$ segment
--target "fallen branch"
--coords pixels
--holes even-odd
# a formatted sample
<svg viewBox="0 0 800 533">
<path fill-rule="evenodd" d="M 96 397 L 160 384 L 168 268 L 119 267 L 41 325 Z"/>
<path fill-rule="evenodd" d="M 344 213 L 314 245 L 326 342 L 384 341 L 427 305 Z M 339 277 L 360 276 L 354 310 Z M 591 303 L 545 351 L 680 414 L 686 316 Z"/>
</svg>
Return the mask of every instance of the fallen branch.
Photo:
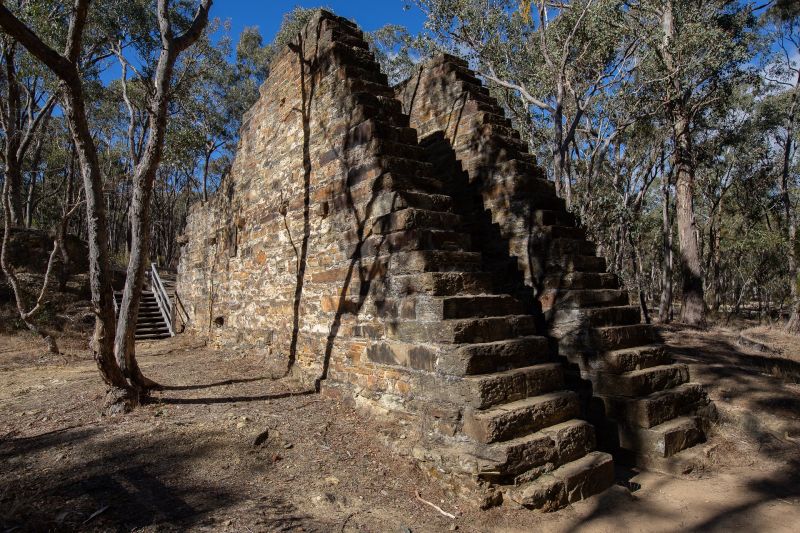
<svg viewBox="0 0 800 533">
<path fill-rule="evenodd" d="M 456 516 L 443 510 L 439 507 L 433 503 L 422 498 L 419 491 L 415 491 L 416 499 L 420 501 L 433 508 L 441 514 L 451 519 L 455 519 Z"/>
</svg>

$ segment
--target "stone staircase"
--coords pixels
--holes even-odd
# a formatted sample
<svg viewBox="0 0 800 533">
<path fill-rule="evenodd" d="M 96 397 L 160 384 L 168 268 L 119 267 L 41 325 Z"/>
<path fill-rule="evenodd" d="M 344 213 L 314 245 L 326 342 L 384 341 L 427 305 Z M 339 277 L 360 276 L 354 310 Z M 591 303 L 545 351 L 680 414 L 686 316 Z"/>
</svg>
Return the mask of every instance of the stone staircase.
<svg viewBox="0 0 800 533">
<path fill-rule="evenodd" d="M 701 385 L 691 382 L 687 367 L 669 359 L 653 326 L 641 324 L 639 307 L 631 305 L 616 276 L 606 272 L 606 264 L 549 183 L 499 105 L 463 60 L 443 54 L 421 67 L 416 75 L 395 89 L 427 149 L 427 159 L 435 165 L 437 175 L 451 175 L 451 190 L 461 191 L 455 201 L 455 211 L 473 223 L 463 226 L 482 252 L 484 269 L 495 279 L 506 280 L 505 290 L 525 302 L 535 295 L 548 337 L 557 343 L 559 355 L 571 365 L 565 388 L 581 393 L 581 408 L 570 406 L 572 417 L 582 414 L 599 428 L 602 448 L 613 451 L 617 457 L 642 466 L 669 470 L 681 460 L 675 454 L 704 440 L 714 409 Z M 507 418 L 496 412 L 489 423 L 482 414 L 471 426 L 474 436 L 513 436 L 502 423 Z M 526 410 L 526 406 L 515 402 L 512 409 Z"/>
<path fill-rule="evenodd" d="M 542 318 L 533 315 L 530 303 L 507 291 L 505 282 L 485 267 L 492 261 L 474 241 L 468 217 L 460 213 L 447 176 L 439 176 L 394 96 L 360 32 L 351 22 L 323 12 L 319 42 L 330 41 L 329 51 L 319 53 L 319 66 L 332 59 L 350 90 L 351 122 L 343 158 L 350 165 L 348 198 L 357 200 L 354 208 L 367 214 L 365 231 L 343 235 L 343 244 L 354 257 L 367 258 L 385 274 L 384 283 L 370 285 L 375 315 L 385 320 L 386 330 L 366 351 L 371 363 L 411 369 L 405 378 L 414 383 L 413 405 L 428 432 L 423 435 L 422 454 L 437 453 L 436 465 L 477 483 L 490 494 L 483 503 L 496 503 L 500 494 L 530 508 L 553 510 L 606 489 L 614 481 L 612 456 L 596 451 L 593 426 L 580 419 L 579 395 L 565 386 L 564 368 L 544 335 Z M 347 373 L 334 368 L 322 386 L 329 391 L 348 381 Z"/>
</svg>

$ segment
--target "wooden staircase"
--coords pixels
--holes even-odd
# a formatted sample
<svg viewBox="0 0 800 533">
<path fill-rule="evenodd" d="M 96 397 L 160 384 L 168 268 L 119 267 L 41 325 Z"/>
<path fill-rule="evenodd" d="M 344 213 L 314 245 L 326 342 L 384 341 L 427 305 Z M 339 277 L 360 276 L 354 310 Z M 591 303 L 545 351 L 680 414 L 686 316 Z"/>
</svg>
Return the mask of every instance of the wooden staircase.
<svg viewBox="0 0 800 533">
<path fill-rule="evenodd" d="M 174 333 L 171 322 L 171 315 L 172 303 L 175 297 L 176 274 L 167 272 L 159 273 L 153 263 L 149 273 L 146 287 L 143 289 L 138 313 L 135 340 L 156 340 L 172 337 Z M 115 291 L 115 310 L 121 305 L 122 297 L 122 291 Z"/>
</svg>

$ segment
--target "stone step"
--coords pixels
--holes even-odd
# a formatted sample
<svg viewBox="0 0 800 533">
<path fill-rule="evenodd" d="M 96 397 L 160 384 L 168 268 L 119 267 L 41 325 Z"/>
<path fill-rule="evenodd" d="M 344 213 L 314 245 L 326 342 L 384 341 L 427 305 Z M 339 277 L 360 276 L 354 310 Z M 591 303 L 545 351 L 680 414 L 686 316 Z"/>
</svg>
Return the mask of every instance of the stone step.
<svg viewBox="0 0 800 533">
<path fill-rule="evenodd" d="M 574 227 L 576 223 L 575 216 L 567 211 L 536 209 L 532 213 L 532 221 L 536 224 L 542 226 L 553 226 L 557 225 L 561 226 Z"/>
<path fill-rule="evenodd" d="M 536 318 L 526 315 L 512 315 L 508 316 L 425 322 L 413 320 L 405 321 L 398 321 L 387 324 L 387 338 L 408 341 L 452 343 L 479 343 L 490 342 L 535 334 L 536 330 Z"/>
<path fill-rule="evenodd" d="M 465 319 L 496 317 L 503 317 L 511 315 L 522 315 L 524 310 L 522 303 L 510 296 L 499 294 L 434 296 L 427 294 L 418 293 L 404 296 L 381 299 L 374 303 L 376 310 L 368 312 L 384 318 L 396 318 L 407 320 L 430 322 Z"/>
<path fill-rule="evenodd" d="M 453 147 L 456 152 L 468 150 L 478 150 L 483 157 L 488 157 L 492 158 L 497 157 L 497 154 L 506 154 L 507 159 L 515 159 L 526 153 L 528 148 L 527 143 L 517 138 L 504 136 L 496 134 L 485 137 L 473 130 L 454 138 Z"/>
<path fill-rule="evenodd" d="M 481 193 L 485 207 L 503 207 L 510 202 L 521 199 L 526 200 L 532 204 L 535 209 L 556 210 L 563 208 L 563 199 L 556 196 L 551 182 L 544 179 L 530 178 L 521 181 L 516 173 L 502 174 L 497 173 L 489 176 L 482 176 Z M 476 164 L 479 172 L 483 167 L 481 162 Z M 468 171 L 472 163 L 468 163 Z"/>
<path fill-rule="evenodd" d="M 551 325 L 551 333 L 555 338 L 560 338 L 580 328 L 591 327 L 601 327 L 615 325 L 628 325 L 640 323 L 640 307 L 631 305 L 622 306 L 587 308 L 559 309 L 551 309 L 546 316 Z"/>
<path fill-rule="evenodd" d="M 653 343 L 658 340 L 656 332 L 652 325 L 644 324 L 635 324 L 633 325 L 610 326 L 604 327 L 592 328 L 590 332 L 590 342 L 592 347 L 598 351 L 605 351 L 616 350 Z"/>
<path fill-rule="evenodd" d="M 442 301 L 443 305 L 442 314 L 444 319 L 454 319 L 488 317 L 511 315 L 520 315 L 524 313 L 523 305 L 513 297 L 506 295 L 467 295 L 463 296 L 457 295 L 444 297 Z"/>
<path fill-rule="evenodd" d="M 624 373 L 669 364 L 671 359 L 663 345 L 659 344 L 650 344 L 632 348 L 628 348 L 603 352 L 591 358 L 591 363 L 587 366 L 594 370 L 615 373 Z"/>
<path fill-rule="evenodd" d="M 636 370 L 620 374 L 608 373 L 599 373 L 591 380 L 596 393 L 602 395 L 611 395 L 632 397 L 645 396 L 660 391 L 673 388 L 689 381 L 689 370 L 685 364 L 676 363 L 666 365 L 656 366 L 640 370 Z"/>
<path fill-rule="evenodd" d="M 487 410 L 477 410 L 466 413 L 463 428 L 463 433 L 478 442 L 486 444 L 508 440 L 569 420 L 578 416 L 580 409 L 577 395 L 571 391 L 559 391 L 532 397 L 493 407 Z"/>
<path fill-rule="evenodd" d="M 413 208 L 406 208 L 377 218 L 373 225 L 372 232 L 381 234 L 410 229 L 436 229 L 455 230 L 461 223 L 461 217 L 451 212 L 431 211 Z"/>
<path fill-rule="evenodd" d="M 348 146 L 348 150 L 357 150 L 372 153 L 381 156 L 399 157 L 409 160 L 423 161 L 425 156 L 424 151 L 415 143 L 401 142 L 379 137 L 372 137 L 365 141 L 360 145 L 353 144 L 352 146 Z M 357 158 L 360 156 L 356 155 L 351 157 Z"/>
<path fill-rule="evenodd" d="M 566 464 L 552 472 L 544 475 L 533 481 L 507 490 L 508 498 L 525 507 L 548 512 L 557 510 L 570 504 L 599 493 L 610 487 L 614 481 L 614 470 L 612 457 L 608 453 L 598 452 L 591 452 L 581 458 Z"/>
<path fill-rule="evenodd" d="M 596 445 L 594 429 L 588 422 L 572 419 L 565 422 L 548 427 L 536 432 L 503 442 L 494 443 L 482 448 L 477 456 L 478 462 L 478 478 L 497 483 L 512 483 L 516 485 L 522 483 L 524 479 L 529 481 L 549 472 L 562 465 L 577 459 L 594 450 Z"/>
<path fill-rule="evenodd" d="M 596 248 L 595 244 L 582 238 L 554 237 L 549 246 L 551 255 L 596 255 Z M 568 228 L 573 230 L 578 228 Z"/>
<path fill-rule="evenodd" d="M 640 455 L 650 455 L 662 458 L 670 457 L 683 450 L 705 441 L 705 436 L 700 419 L 696 416 L 681 416 L 649 428 L 631 427 L 622 425 L 618 426 L 620 447 L 635 452 Z"/>
<path fill-rule="evenodd" d="M 553 296 L 554 300 L 551 307 L 558 309 L 582 308 L 599 307 L 625 306 L 629 305 L 629 297 L 626 290 L 618 289 L 575 289 L 556 292 Z"/>
<path fill-rule="evenodd" d="M 382 85 L 388 87 L 388 77 L 377 69 L 369 68 L 373 65 L 368 65 L 367 68 L 352 63 L 348 63 L 341 66 L 342 73 L 340 75 L 345 79 L 358 79 L 370 82 L 378 85 Z"/>
<path fill-rule="evenodd" d="M 346 31 L 342 31 L 342 27 L 329 27 L 321 34 L 320 39 L 321 41 L 326 40 L 341 43 L 346 45 L 364 49 L 368 49 L 368 44 L 357 34 Z"/>
<path fill-rule="evenodd" d="M 454 251 L 409 251 L 390 255 L 388 259 L 388 270 L 396 274 L 414 274 L 424 272 L 467 272 L 480 270 L 481 254 L 476 252 Z"/>
<path fill-rule="evenodd" d="M 552 361 L 552 357 L 548 339 L 541 336 L 528 336 L 518 338 L 482 343 L 469 344 L 445 351 L 439 358 L 436 369 L 441 373 L 459 376 L 483 374 L 515 368 L 523 367 L 543 362 Z"/>
<path fill-rule="evenodd" d="M 476 409 L 486 409 L 493 406 L 512 402 L 563 388 L 564 381 L 563 368 L 560 362 L 541 364 L 488 374 L 465 377 L 465 383 L 469 391 L 468 398 L 468 405 Z"/>
<path fill-rule="evenodd" d="M 360 252 L 361 257 L 379 255 L 404 251 L 435 250 L 466 251 L 471 249 L 471 238 L 470 234 L 454 231 L 427 229 L 410 229 L 395 232 L 371 235 L 361 243 Z M 342 241 L 346 255 L 351 256 L 355 251 L 357 243 Z"/>
<path fill-rule="evenodd" d="M 588 255 L 570 255 L 548 258 L 547 269 L 548 272 L 555 270 L 566 273 L 581 272 L 587 272 L 604 273 L 606 269 L 606 262 L 604 257 Z"/>
<path fill-rule="evenodd" d="M 347 77 L 342 79 L 342 81 L 346 86 L 349 92 L 368 92 L 377 96 L 392 97 L 394 96 L 394 92 L 387 84 L 374 82 L 358 78 Z"/>
<path fill-rule="evenodd" d="M 571 272 L 562 274 L 552 274 L 546 277 L 543 281 L 543 285 L 546 290 L 551 289 L 570 290 L 575 289 L 579 290 L 598 289 L 619 289 L 619 280 L 615 274 L 602 272 Z"/>
<path fill-rule="evenodd" d="M 357 199 L 364 198 L 367 203 L 374 198 L 382 198 L 386 195 L 401 190 L 423 195 L 436 196 L 442 196 L 436 193 L 442 188 L 441 183 L 436 180 L 412 173 L 383 172 L 375 158 L 370 158 L 349 169 L 347 185 L 349 191 L 341 195 L 341 201 L 337 201 L 332 207 L 332 211 L 341 210 L 352 211 L 351 198 Z M 365 216 L 377 218 L 394 210 L 402 209 L 406 206 L 396 208 L 390 204 L 374 204 L 367 210 Z"/>
<path fill-rule="evenodd" d="M 493 284 L 491 274 L 483 272 L 426 272 L 411 274 L 389 276 L 387 282 L 390 293 L 397 295 L 405 295 L 423 293 L 435 296 L 481 294 L 491 293 Z"/>
<path fill-rule="evenodd" d="M 642 398 L 630 398 L 619 396 L 597 396 L 603 403 L 606 415 L 611 418 L 629 426 L 648 428 L 664 423 L 677 417 L 689 414 L 708 405 L 709 401 L 705 391 L 701 384 L 689 382 L 671 389 L 657 392 Z"/>
<path fill-rule="evenodd" d="M 365 119 L 369 117 L 375 117 L 390 122 L 395 125 L 403 127 L 409 127 L 409 117 L 403 114 L 401 104 L 396 99 L 378 96 L 368 93 L 352 93 L 347 97 L 350 106 L 355 107 L 351 112 L 353 120 Z"/>
<path fill-rule="evenodd" d="M 586 232 L 583 228 L 572 225 L 557 225 L 546 225 L 537 229 L 554 240 L 554 245 L 556 240 L 561 239 L 582 241 L 581 247 L 589 243 L 592 247 L 592 252 L 586 255 L 595 255 L 594 244 L 586 241 Z"/>
<path fill-rule="evenodd" d="M 486 123 L 475 128 L 471 134 L 472 136 L 486 137 L 498 135 L 502 137 L 513 138 L 519 140 L 520 138 L 520 134 L 516 129 L 498 124 L 490 123 Z"/>
<path fill-rule="evenodd" d="M 372 216 L 377 217 L 408 208 L 413 208 L 421 210 L 441 212 L 451 212 L 453 204 L 451 196 L 436 194 L 429 194 L 404 190 L 402 191 L 385 191 L 373 198 L 372 203 L 370 207 Z"/>
<path fill-rule="evenodd" d="M 417 143 L 416 132 L 413 128 L 398 126 L 389 122 L 372 117 L 364 120 L 349 129 L 345 138 L 348 148 L 364 144 L 376 139 L 380 139 L 394 142 L 403 145 L 410 145 L 418 149 Z"/>
</svg>

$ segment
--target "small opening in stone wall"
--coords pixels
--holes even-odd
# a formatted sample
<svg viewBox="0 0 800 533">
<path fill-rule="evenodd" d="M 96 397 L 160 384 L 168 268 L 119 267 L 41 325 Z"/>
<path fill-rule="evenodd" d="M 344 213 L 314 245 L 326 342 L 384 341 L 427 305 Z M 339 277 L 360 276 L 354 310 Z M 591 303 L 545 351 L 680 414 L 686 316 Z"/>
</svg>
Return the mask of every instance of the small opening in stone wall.
<svg viewBox="0 0 800 533">
<path fill-rule="evenodd" d="M 224 321 L 225 321 L 224 317 L 220 316 L 217 316 L 213 321 L 215 325 L 215 326 L 220 327 L 224 326 Z"/>
</svg>

